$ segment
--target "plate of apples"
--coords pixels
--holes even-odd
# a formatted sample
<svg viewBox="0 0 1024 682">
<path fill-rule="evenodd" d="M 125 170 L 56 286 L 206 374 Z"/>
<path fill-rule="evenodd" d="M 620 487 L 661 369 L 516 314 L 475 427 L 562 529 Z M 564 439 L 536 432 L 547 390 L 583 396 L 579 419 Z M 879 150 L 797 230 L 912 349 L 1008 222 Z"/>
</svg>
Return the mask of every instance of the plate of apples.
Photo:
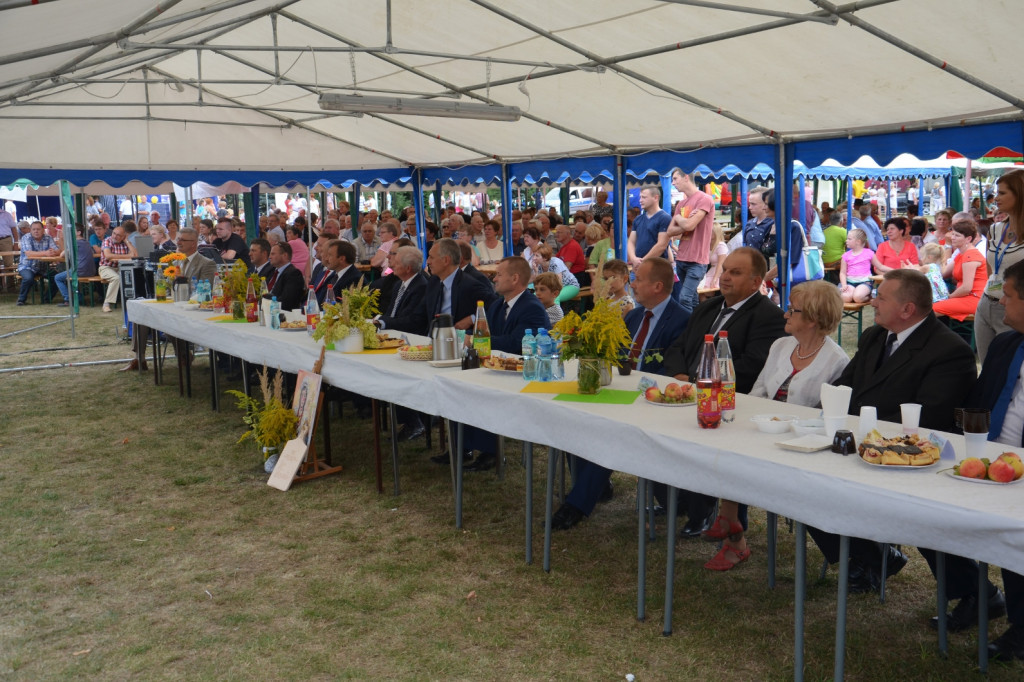
<svg viewBox="0 0 1024 682">
<path fill-rule="evenodd" d="M 696 388 L 694 384 L 686 382 L 677 383 L 671 382 L 665 386 L 664 392 L 656 386 L 648 387 L 644 394 L 645 401 L 650 404 L 667 407 L 678 407 L 696 404 Z"/>
<path fill-rule="evenodd" d="M 1019 455 L 1013 452 L 1004 452 L 995 459 L 969 457 L 963 460 L 952 468 L 944 470 L 948 475 L 959 480 L 974 483 L 994 485 L 1007 485 L 1019 483 L 1024 475 L 1024 464 Z"/>
</svg>

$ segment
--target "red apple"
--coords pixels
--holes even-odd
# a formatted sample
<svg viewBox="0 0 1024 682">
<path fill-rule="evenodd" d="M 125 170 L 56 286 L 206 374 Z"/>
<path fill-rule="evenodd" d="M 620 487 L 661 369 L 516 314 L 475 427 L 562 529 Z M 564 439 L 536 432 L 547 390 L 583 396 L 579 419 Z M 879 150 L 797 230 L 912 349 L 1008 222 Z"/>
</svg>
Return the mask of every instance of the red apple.
<svg viewBox="0 0 1024 682">
<path fill-rule="evenodd" d="M 695 385 L 688 383 L 681 385 L 681 397 L 684 402 L 693 402 L 696 398 L 696 394 Z"/>
<path fill-rule="evenodd" d="M 682 388 L 679 384 L 672 382 L 667 385 L 664 391 L 665 401 L 674 403 L 682 401 Z"/>
<path fill-rule="evenodd" d="M 1007 461 L 1002 459 L 998 459 L 991 463 L 988 469 L 988 477 L 990 480 L 1002 483 L 1007 483 L 1015 479 L 1016 473 L 1015 468 Z"/>
<path fill-rule="evenodd" d="M 645 397 L 648 401 L 653 402 L 664 402 L 663 396 L 661 392 L 656 385 L 648 388 L 645 392 Z"/>
<path fill-rule="evenodd" d="M 975 458 L 965 458 L 958 466 L 958 475 L 969 478 L 982 479 L 986 478 L 987 470 L 987 466 L 981 459 Z"/>
<path fill-rule="evenodd" d="M 1014 468 L 1015 472 L 1014 480 L 1020 479 L 1024 474 L 1024 464 L 1018 454 L 1013 452 L 1003 452 L 997 459 L 1006 461 Z"/>
</svg>

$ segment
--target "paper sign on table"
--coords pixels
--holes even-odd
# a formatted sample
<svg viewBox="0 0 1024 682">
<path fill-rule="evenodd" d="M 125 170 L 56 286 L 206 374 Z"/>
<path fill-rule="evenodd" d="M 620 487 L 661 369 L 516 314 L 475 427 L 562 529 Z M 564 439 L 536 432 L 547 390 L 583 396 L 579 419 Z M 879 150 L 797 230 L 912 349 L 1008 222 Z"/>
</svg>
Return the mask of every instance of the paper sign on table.
<svg viewBox="0 0 1024 682">
<path fill-rule="evenodd" d="M 955 449 L 950 441 L 938 434 L 933 432 L 929 434 L 928 439 L 938 445 L 940 449 L 940 460 L 948 460 L 954 462 L 956 461 L 956 456 Z"/>
</svg>

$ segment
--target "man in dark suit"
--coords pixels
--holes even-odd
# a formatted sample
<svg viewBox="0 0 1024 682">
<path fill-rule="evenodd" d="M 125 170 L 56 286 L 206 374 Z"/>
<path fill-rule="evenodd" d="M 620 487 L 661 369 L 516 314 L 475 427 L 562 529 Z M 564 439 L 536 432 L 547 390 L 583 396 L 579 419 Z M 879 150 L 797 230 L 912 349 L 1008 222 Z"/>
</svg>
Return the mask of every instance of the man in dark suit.
<svg viewBox="0 0 1024 682">
<path fill-rule="evenodd" d="M 322 305 L 326 299 L 327 293 L 333 287 L 337 280 L 337 273 L 329 266 L 333 259 L 332 254 L 326 254 L 326 246 L 331 240 L 321 235 L 314 246 L 314 250 L 319 260 L 310 274 L 309 285 L 313 287 L 319 304 Z"/>
<path fill-rule="evenodd" d="M 255 275 L 268 281 L 274 269 L 269 260 L 271 245 L 266 239 L 256 238 L 250 245 L 250 257 Z"/>
<path fill-rule="evenodd" d="M 349 242 L 335 239 L 328 242 L 323 250 L 326 266 L 332 270 L 335 276 L 333 285 L 336 298 L 340 299 L 342 291 L 358 285 L 364 274 L 356 266 L 356 248 Z"/>
<path fill-rule="evenodd" d="M 421 252 L 414 246 L 403 246 L 395 250 L 389 257 L 390 265 L 398 280 L 388 306 L 382 309 L 382 313 L 375 318 L 375 324 L 380 328 L 422 335 L 426 335 L 428 324 L 422 300 L 427 287 L 427 277 L 422 269 L 423 258 Z"/>
<path fill-rule="evenodd" d="M 271 297 L 277 298 L 282 310 L 295 310 L 301 308 L 306 298 L 306 287 L 304 278 L 301 272 L 291 264 L 292 249 L 287 242 L 281 242 L 273 245 L 270 254 L 270 263 L 275 268 L 267 282 Z"/>
<path fill-rule="evenodd" d="M 490 329 L 492 350 L 518 354 L 522 347 L 522 340 L 526 329 L 550 329 L 550 323 L 545 307 L 527 287 L 532 273 L 529 263 L 521 257 L 508 257 L 499 262 L 493 285 L 500 298 L 492 303 L 486 312 Z M 471 427 L 464 427 L 464 442 L 466 449 L 481 451 L 476 460 L 464 466 L 464 471 L 480 471 L 492 469 L 497 460 L 497 436 Z M 448 457 L 442 456 L 441 462 L 446 462 Z"/>
<path fill-rule="evenodd" d="M 1001 301 L 1004 308 L 1004 322 L 1012 329 L 997 336 L 990 345 L 979 378 L 964 404 L 968 407 L 988 409 L 991 413 L 988 440 L 1014 447 L 1024 446 L 1024 419 L 1021 408 L 1024 397 L 1024 383 L 1021 379 L 1021 368 L 1024 361 L 1024 262 L 1019 262 L 1005 269 Z M 1002 574 L 1005 597 L 1004 609 L 1011 627 L 987 646 L 990 658 L 997 660 L 1024 659 L 1024 575 L 1003 568 Z M 947 556 L 947 586 L 952 584 L 963 585 L 963 596 L 948 618 L 947 626 L 963 625 L 962 629 L 977 623 L 977 600 L 978 566 L 975 562 L 963 559 L 951 565 Z M 993 605 L 990 591 L 989 616 L 993 619 Z"/>
<path fill-rule="evenodd" d="M 400 284 L 400 281 L 394 273 L 395 254 L 402 246 L 416 246 L 413 242 L 406 238 L 399 238 L 392 247 L 388 255 L 387 263 L 392 272 L 374 279 L 368 285 L 371 290 L 380 290 L 379 303 L 380 310 L 389 310 L 396 285 Z"/>
<path fill-rule="evenodd" d="M 638 370 L 663 375 L 662 361 L 653 355 L 655 351 L 660 353 L 685 331 L 690 314 L 671 296 L 674 282 L 673 265 L 663 258 L 653 257 L 645 260 L 636 271 L 633 286 L 633 294 L 638 306 L 627 314 L 625 321 L 634 342 L 630 350 L 631 361 Z M 601 499 L 610 499 L 611 470 L 583 459 L 577 459 L 574 487 L 552 518 L 552 529 L 566 530 L 578 524 L 584 517 L 588 517 Z"/>
<path fill-rule="evenodd" d="M 695 381 L 705 335 L 727 331 L 735 368 L 737 393 L 749 393 L 766 361 L 772 344 L 784 334 L 785 322 L 782 310 L 758 291 L 767 271 L 767 264 L 761 253 L 749 247 L 740 247 L 726 257 L 720 279 L 720 295 L 701 303 L 694 309 L 685 331 L 664 353 L 664 373 L 685 381 Z M 714 521 L 717 499 L 681 490 L 680 509 L 687 509 L 688 519 L 680 533 L 683 538 L 697 538 Z M 740 505 L 740 521 L 746 527 L 746 505 Z M 659 500 L 665 500 L 661 485 L 655 487 L 655 493 Z"/>
<path fill-rule="evenodd" d="M 954 430 L 954 408 L 975 383 L 976 366 L 972 350 L 961 338 L 938 320 L 932 311 L 932 294 L 927 278 L 915 269 L 897 269 L 886 273 L 871 304 L 875 309 L 875 324 L 861 335 L 856 353 L 835 384 L 852 387 L 849 414 L 858 415 L 863 405 L 875 406 L 879 420 L 900 422 L 902 403 L 918 403 L 922 405 L 920 425 L 923 429 Z M 855 538 L 850 542 L 849 589 L 854 592 L 877 590 L 880 584 L 882 556 L 877 543 Z M 830 563 L 838 562 L 840 537 L 810 527 L 809 532 Z M 890 546 L 886 573 L 894 576 L 906 563 L 907 557 Z M 951 599 L 961 598 L 965 587 L 951 582 L 947 593 Z M 965 559 L 949 556 L 946 566 L 959 571 Z M 922 548 L 922 553 L 934 569 L 935 552 Z M 976 578 L 971 590 L 976 590 Z"/>
<path fill-rule="evenodd" d="M 472 328 L 477 301 L 488 301 L 492 293 L 477 280 L 464 274 L 459 268 L 461 261 L 461 252 L 457 241 L 447 238 L 435 241 L 428 255 L 427 264 L 433 276 L 428 282 L 424 297 L 424 308 L 429 327 L 436 315 L 444 313 L 451 314 L 456 329 L 468 330 Z"/>
</svg>

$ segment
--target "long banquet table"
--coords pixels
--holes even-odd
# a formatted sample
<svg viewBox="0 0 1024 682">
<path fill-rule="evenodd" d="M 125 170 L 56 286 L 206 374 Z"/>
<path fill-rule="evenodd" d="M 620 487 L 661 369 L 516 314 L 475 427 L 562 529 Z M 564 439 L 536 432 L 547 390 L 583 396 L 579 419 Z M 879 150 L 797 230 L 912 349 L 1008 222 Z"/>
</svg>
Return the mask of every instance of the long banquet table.
<svg viewBox="0 0 1024 682">
<path fill-rule="evenodd" d="M 551 394 L 521 393 L 524 384 L 518 375 L 482 370 L 436 369 L 426 363 L 406 362 L 394 355 L 330 353 L 322 374 L 331 385 L 519 439 L 571 452 L 609 468 L 684 489 L 746 502 L 839 535 L 932 548 L 1024 572 L 1024 485 L 999 486 L 974 484 L 934 472 L 947 464 L 924 470 L 870 467 L 855 456 L 845 457 L 828 453 L 800 454 L 773 445 L 784 437 L 760 433 L 749 420 L 753 414 L 785 412 L 802 416 L 816 415 L 817 410 L 739 395 L 735 422 L 714 430 L 699 429 L 692 407 L 650 406 L 642 398 L 627 406 L 554 401 Z M 277 331 L 251 324 L 220 324 L 207 321 L 208 312 L 182 310 L 172 305 L 128 301 L 129 320 L 243 359 L 293 372 L 311 367 L 320 349 L 306 334 Z M 629 377 L 614 376 L 611 388 L 634 389 L 639 379 L 636 373 Z M 952 434 L 951 441 L 962 454 L 964 438 Z M 880 424 L 883 433 L 898 432 L 898 425 Z M 989 443 L 993 455 L 1008 448 Z"/>
</svg>

